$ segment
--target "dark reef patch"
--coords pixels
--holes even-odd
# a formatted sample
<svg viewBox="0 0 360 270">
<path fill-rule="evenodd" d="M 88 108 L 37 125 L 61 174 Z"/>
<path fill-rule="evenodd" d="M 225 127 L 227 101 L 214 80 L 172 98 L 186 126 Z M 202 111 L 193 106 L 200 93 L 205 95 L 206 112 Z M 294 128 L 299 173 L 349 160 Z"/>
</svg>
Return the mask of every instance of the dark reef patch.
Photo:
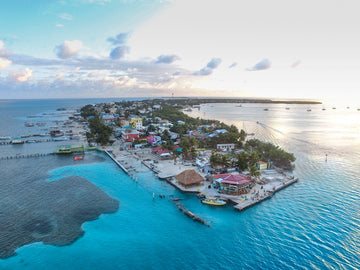
<svg viewBox="0 0 360 270">
<path fill-rule="evenodd" d="M 80 237 L 84 232 L 81 227 L 84 222 L 96 219 L 103 213 L 107 213 L 116 212 L 119 207 L 119 201 L 110 197 L 103 191 L 89 181 L 81 177 L 73 176 L 50 182 L 34 177 L 34 173 L 41 168 L 29 169 L 29 174 L 23 177 L 15 177 L 9 178 L 3 176 L 1 168 L 0 174 L 0 258 L 6 258 L 14 255 L 17 248 L 30 243 L 39 242 L 56 245 L 66 245 L 70 244 Z"/>
</svg>

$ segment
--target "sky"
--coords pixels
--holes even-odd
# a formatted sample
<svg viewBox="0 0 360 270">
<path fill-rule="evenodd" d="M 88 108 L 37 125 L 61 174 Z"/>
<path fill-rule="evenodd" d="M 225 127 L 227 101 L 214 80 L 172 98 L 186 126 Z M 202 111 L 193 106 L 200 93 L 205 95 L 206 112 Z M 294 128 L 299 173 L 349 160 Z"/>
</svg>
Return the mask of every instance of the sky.
<svg viewBox="0 0 360 270">
<path fill-rule="evenodd" d="M 360 37 L 359 33 L 360 17 L 357 13 L 358 1 L 346 0 L 216 0 L 36 0 L 0 0 L 0 98 L 71 98 L 94 97 L 173 97 L 196 96 L 219 97 L 251 97 L 281 99 L 310 99 L 331 100 L 350 104 L 358 100 L 360 85 Z"/>
</svg>

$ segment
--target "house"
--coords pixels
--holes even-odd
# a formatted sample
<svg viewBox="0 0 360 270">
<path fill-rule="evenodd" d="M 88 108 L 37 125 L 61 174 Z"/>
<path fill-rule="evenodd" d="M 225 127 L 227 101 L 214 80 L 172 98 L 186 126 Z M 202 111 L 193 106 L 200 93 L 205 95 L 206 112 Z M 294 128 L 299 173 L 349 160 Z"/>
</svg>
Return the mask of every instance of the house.
<svg viewBox="0 0 360 270">
<path fill-rule="evenodd" d="M 159 123 L 160 127 L 172 127 L 173 125 L 169 120 L 165 119 L 161 119 L 160 121 L 159 119 Z"/>
<path fill-rule="evenodd" d="M 257 169 L 259 170 L 263 170 L 268 168 L 267 163 L 262 161 L 259 161 L 255 163 Z"/>
<path fill-rule="evenodd" d="M 235 149 L 235 144 L 231 143 L 229 144 L 217 144 L 217 150 L 220 151 L 230 151 Z"/>
<path fill-rule="evenodd" d="M 218 184 L 220 187 L 220 193 L 232 195 L 238 195 L 245 194 L 249 192 L 252 186 L 253 181 L 249 178 L 243 175 L 239 174 L 218 174 L 214 176 L 215 180 Z"/>
<path fill-rule="evenodd" d="M 121 117 L 120 119 L 119 117 L 119 122 L 122 127 L 125 127 L 130 126 L 130 122 L 127 118 L 123 117 Z"/>
<path fill-rule="evenodd" d="M 124 127 L 121 132 L 122 138 L 125 142 L 133 142 L 134 140 L 139 139 L 139 132 L 131 127 Z"/>
<path fill-rule="evenodd" d="M 172 153 L 170 150 L 166 149 L 164 149 L 160 146 L 156 147 L 155 147 L 151 149 L 154 154 L 158 156 L 162 159 L 166 159 L 171 157 Z"/>
<path fill-rule="evenodd" d="M 142 120 L 142 118 L 137 116 L 133 117 L 132 117 L 130 121 L 130 125 L 134 128 L 138 130 L 139 130 L 143 129 Z"/>
<path fill-rule="evenodd" d="M 175 176 L 175 180 L 176 178 L 180 184 L 187 188 L 187 187 L 196 186 L 200 185 L 204 180 L 204 178 L 198 173 L 193 169 L 188 169 L 190 170 L 186 170 Z"/>
<path fill-rule="evenodd" d="M 119 117 L 119 115 L 115 114 L 103 114 L 101 117 L 102 121 L 106 124 L 115 123 Z"/>
</svg>

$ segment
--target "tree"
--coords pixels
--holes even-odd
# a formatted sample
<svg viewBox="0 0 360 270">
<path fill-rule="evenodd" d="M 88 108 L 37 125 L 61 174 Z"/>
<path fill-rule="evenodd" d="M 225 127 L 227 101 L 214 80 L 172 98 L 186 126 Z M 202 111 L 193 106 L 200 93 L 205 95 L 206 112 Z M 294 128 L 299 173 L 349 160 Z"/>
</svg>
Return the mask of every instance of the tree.
<svg viewBox="0 0 360 270">
<path fill-rule="evenodd" d="M 240 135 L 240 141 L 245 141 L 246 137 L 246 132 L 242 129 L 241 128 Z"/>
<path fill-rule="evenodd" d="M 253 151 L 249 154 L 248 159 L 249 166 L 253 166 L 257 161 L 259 161 L 260 156 L 259 152 L 255 151 Z"/>
<path fill-rule="evenodd" d="M 260 172 L 255 165 L 251 165 L 253 166 L 249 166 L 248 171 L 249 169 L 249 173 L 251 177 L 259 178 L 261 174 Z"/>
<path fill-rule="evenodd" d="M 236 164 L 240 171 L 243 171 L 247 169 L 248 167 L 248 162 L 249 154 L 244 151 L 242 152 L 240 152 L 237 156 L 237 160 Z"/>
</svg>

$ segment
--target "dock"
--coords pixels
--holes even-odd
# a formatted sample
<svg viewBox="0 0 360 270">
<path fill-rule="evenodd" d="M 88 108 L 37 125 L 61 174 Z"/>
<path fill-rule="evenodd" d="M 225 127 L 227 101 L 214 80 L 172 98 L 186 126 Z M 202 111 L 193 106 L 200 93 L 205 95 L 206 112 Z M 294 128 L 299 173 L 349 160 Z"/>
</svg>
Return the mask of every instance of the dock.
<svg viewBox="0 0 360 270">
<path fill-rule="evenodd" d="M 108 150 L 105 150 L 104 153 L 105 153 L 119 166 L 123 171 L 129 175 L 130 175 L 129 171 L 117 160 L 115 158 Z"/>
<path fill-rule="evenodd" d="M 293 179 L 289 179 L 281 184 L 282 185 L 275 185 L 271 191 L 266 191 L 264 195 L 261 196 L 256 198 L 248 199 L 247 197 L 233 198 L 229 198 L 229 200 L 236 204 L 234 208 L 240 211 L 244 210 L 258 203 L 268 199 L 272 197 L 274 193 L 298 181 L 298 178 L 291 178 Z"/>
</svg>

